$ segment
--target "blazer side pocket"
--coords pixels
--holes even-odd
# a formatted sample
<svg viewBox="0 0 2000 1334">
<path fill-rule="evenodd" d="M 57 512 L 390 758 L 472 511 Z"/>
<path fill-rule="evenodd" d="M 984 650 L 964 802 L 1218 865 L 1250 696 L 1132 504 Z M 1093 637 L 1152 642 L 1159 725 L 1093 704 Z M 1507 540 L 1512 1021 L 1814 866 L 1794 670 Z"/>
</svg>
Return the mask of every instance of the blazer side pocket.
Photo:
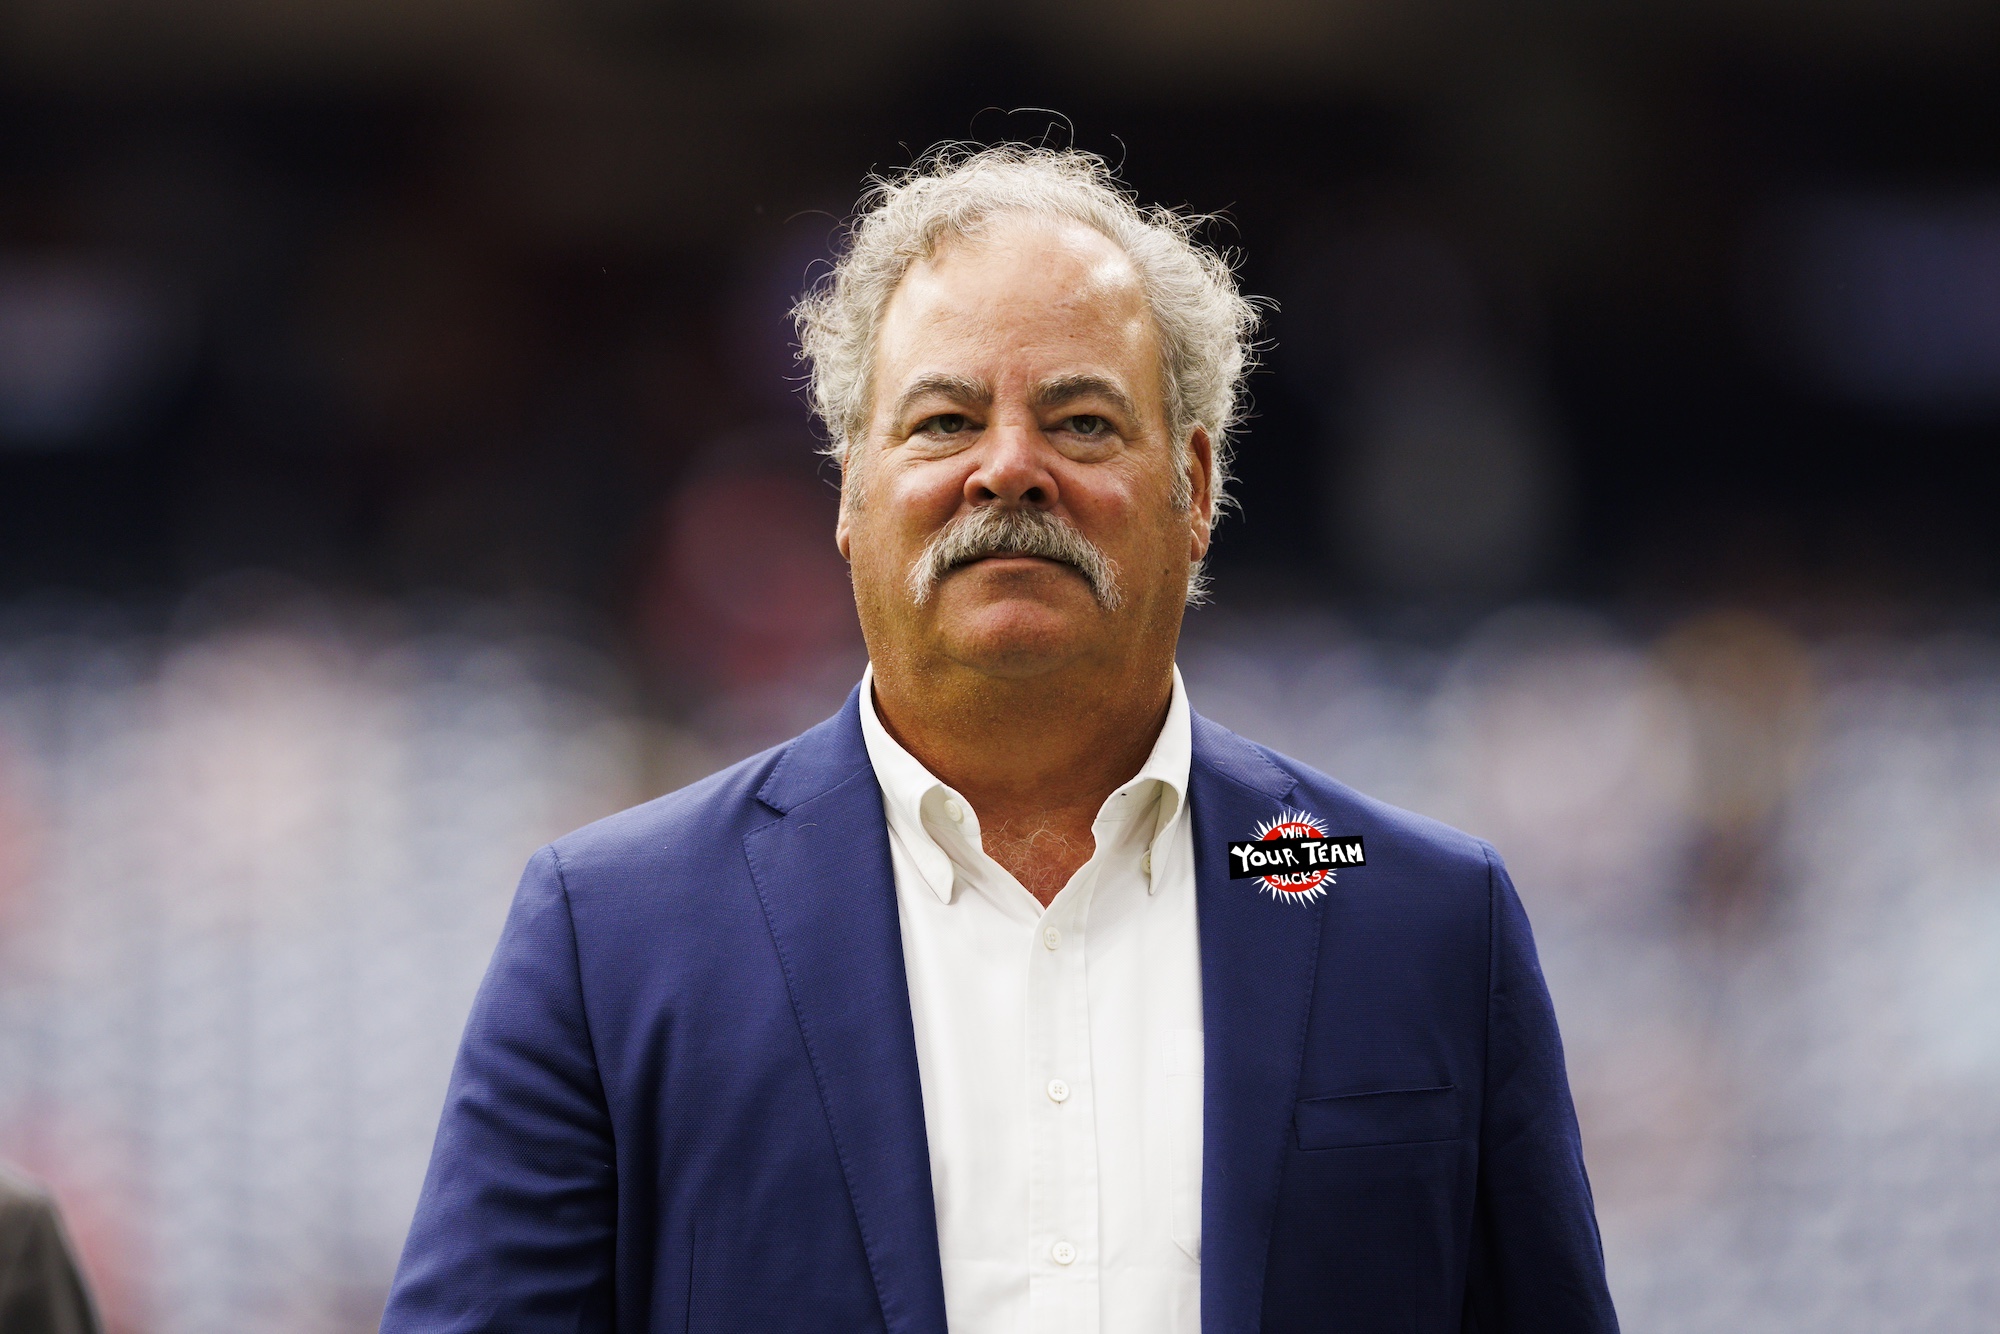
<svg viewBox="0 0 2000 1334">
<path fill-rule="evenodd" d="M 1300 1100 L 1295 1107 L 1295 1126 L 1299 1147 L 1304 1150 L 1330 1149 L 1438 1141 L 1456 1138 L 1460 1132 L 1460 1103 L 1453 1085 L 1360 1093 Z"/>
</svg>

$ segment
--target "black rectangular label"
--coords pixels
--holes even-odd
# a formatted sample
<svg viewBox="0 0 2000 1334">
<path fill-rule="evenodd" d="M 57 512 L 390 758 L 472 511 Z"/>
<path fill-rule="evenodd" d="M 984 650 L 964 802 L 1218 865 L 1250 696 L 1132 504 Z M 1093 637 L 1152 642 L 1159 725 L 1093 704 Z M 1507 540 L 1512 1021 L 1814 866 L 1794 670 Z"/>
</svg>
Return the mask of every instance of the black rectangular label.
<svg viewBox="0 0 2000 1334">
<path fill-rule="evenodd" d="M 1361 836 L 1336 836 L 1325 838 L 1292 837 L 1238 842 L 1228 844 L 1231 879 L 1271 876 L 1294 876 L 1322 870 L 1365 865 L 1365 849 Z"/>
</svg>

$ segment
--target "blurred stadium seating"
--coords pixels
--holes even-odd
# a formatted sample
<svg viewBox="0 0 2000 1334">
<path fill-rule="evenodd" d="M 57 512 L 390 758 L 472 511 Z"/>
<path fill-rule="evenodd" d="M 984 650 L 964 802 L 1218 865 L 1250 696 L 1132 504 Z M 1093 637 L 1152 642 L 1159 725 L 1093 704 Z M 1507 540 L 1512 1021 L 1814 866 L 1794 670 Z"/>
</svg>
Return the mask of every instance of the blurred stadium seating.
<svg viewBox="0 0 2000 1334">
<path fill-rule="evenodd" d="M 0 1150 L 56 1185 L 117 1334 L 343 1334 L 372 1328 L 418 1186 L 454 1042 L 524 857 L 547 837 L 695 778 L 817 721 L 863 666 L 783 311 L 824 260 L 863 177 L 944 138 L 1045 137 L 1103 152 L 1146 198 L 1217 212 L 1248 289 L 1277 303 L 1239 462 L 1242 511 L 1219 530 L 1216 605 L 1193 616 L 1183 659 L 1197 708 L 1375 794 L 1482 833 L 1508 856 L 1536 922 L 1566 1033 L 1621 1311 L 1631 1334 L 1990 1331 L 2000 1282 L 2000 526 L 1992 522 L 2000 358 L 2000 7 L 1974 0 L 1488 5 L 1476 0 L 815 6 L 800 0 L 396 0 L 21 0 L 0 9 Z"/>
<path fill-rule="evenodd" d="M 1567 1038 L 1618 1296 L 1629 1329 L 1787 1334 L 1981 1330 L 1994 1298 L 2000 1217 L 2000 844 L 2000 640 L 1971 635 L 1802 642 L 1740 614 L 1635 634 L 1575 608 L 1527 605 L 1429 646 L 1359 631 L 1334 619 L 1201 617 L 1183 658 L 1197 706 L 1360 786 L 1490 837 L 1507 853 L 1536 923 Z M 334 612 L 219 630 L 157 634 L 46 607 L 0 633 L 4 937 L 0 937 L 0 1148 L 56 1182 L 121 1325 L 160 1331 L 349 1331 L 371 1327 L 413 1204 L 454 1044 L 520 864 L 539 841 L 784 733 L 784 715 L 754 736 L 730 708 L 703 734 L 635 716 L 631 688 L 601 656 L 498 611 L 463 610 L 426 627 Z M 791 709 L 832 709 L 845 683 L 825 676 L 798 682 Z M 1299 648 L 1281 657 L 1232 647 L 1282 634 Z M 1747 698 L 1760 704 L 1746 725 L 1703 723 Z"/>
</svg>

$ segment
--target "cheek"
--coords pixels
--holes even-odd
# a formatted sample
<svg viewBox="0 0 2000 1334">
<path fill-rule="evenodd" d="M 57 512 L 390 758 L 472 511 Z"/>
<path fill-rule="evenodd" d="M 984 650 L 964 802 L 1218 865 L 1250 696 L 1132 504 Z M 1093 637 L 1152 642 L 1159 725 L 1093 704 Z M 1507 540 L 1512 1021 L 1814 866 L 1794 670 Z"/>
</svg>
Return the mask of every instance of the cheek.
<svg viewBox="0 0 2000 1334">
<path fill-rule="evenodd" d="M 893 529 L 905 544 L 921 545 L 954 516 L 962 503 L 967 468 L 959 459 L 913 463 L 877 478 L 868 500 L 879 509 L 878 519 L 885 530 Z"/>
<path fill-rule="evenodd" d="M 901 570 L 956 510 L 958 491 L 921 468 L 883 469 L 873 469 L 857 478 L 859 488 L 850 492 L 848 504 L 849 559 L 857 571 Z"/>
<path fill-rule="evenodd" d="M 865 621 L 887 613 L 904 601 L 899 591 L 904 581 L 907 559 L 900 554 L 894 535 L 880 532 L 866 520 L 857 516 L 850 526 L 849 574 L 856 603 Z"/>
<path fill-rule="evenodd" d="M 1151 471 L 1140 468 L 1117 469 L 1081 475 L 1064 492 L 1069 508 L 1088 526 L 1096 526 L 1108 534 L 1127 533 L 1130 540 L 1152 544 L 1162 527 L 1182 528 L 1182 516 L 1174 511 L 1170 492 Z"/>
</svg>

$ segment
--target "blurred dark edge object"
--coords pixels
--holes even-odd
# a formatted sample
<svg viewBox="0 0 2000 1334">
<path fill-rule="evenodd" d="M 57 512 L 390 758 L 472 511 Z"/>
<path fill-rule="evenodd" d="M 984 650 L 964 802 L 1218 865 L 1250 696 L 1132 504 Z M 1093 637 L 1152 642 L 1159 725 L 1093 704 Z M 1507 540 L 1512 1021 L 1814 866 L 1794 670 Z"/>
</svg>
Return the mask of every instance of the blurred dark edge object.
<svg viewBox="0 0 2000 1334">
<path fill-rule="evenodd" d="M 84 1277 L 71 1249 L 55 1201 L 43 1186 L 4 1163 L 0 1163 L 0 1329 L 7 1334 L 99 1334 L 101 1327 Z"/>
</svg>

